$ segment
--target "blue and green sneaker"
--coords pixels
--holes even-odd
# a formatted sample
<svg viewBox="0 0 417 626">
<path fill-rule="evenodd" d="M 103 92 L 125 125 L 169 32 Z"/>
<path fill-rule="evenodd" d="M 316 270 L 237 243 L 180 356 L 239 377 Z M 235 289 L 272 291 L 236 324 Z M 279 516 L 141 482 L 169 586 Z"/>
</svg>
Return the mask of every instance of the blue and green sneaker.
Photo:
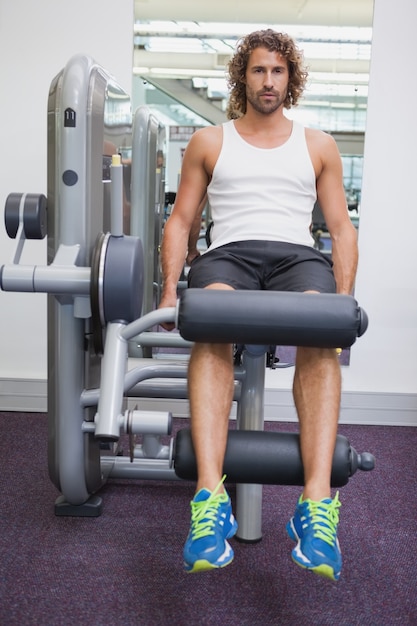
<svg viewBox="0 0 417 626">
<path fill-rule="evenodd" d="M 191 573 L 226 567 L 233 559 L 234 553 L 227 540 L 234 536 L 237 531 L 238 526 L 233 515 L 230 498 L 226 492 L 218 493 L 219 489 L 224 481 L 225 475 L 213 492 L 203 489 L 199 491 L 191 502 L 191 521 L 190 530 L 185 544 L 183 553 L 185 570 Z"/>
<path fill-rule="evenodd" d="M 338 510 L 341 504 L 337 493 L 334 499 L 327 498 L 320 501 L 304 500 L 300 497 L 294 515 L 288 523 L 286 529 L 290 538 L 298 543 L 292 551 L 292 559 L 296 564 L 317 574 L 336 581 L 339 579 L 342 565 L 342 558 L 337 537 L 337 529 L 339 518 Z"/>
</svg>

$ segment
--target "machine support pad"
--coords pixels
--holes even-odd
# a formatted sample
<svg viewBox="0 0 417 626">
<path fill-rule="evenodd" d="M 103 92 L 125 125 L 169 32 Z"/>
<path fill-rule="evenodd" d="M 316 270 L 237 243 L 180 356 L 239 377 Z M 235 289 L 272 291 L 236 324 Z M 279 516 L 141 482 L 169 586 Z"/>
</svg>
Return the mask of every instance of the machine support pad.
<svg viewBox="0 0 417 626">
<path fill-rule="evenodd" d="M 351 346 L 367 329 L 367 317 L 365 311 L 359 307 L 357 301 L 350 295 L 288 292 L 275 292 L 244 290 L 234 291 L 203 289 L 186 289 L 178 304 L 178 327 L 181 335 L 185 340 L 203 342 L 301 346 L 333 348 L 345 348 Z"/>
<path fill-rule="evenodd" d="M 229 430 L 228 439 L 223 469 L 227 481 L 236 483 L 259 484 L 293 485 L 304 486 L 304 481 L 303 467 L 301 459 L 299 437 L 298 433 L 239 430 Z M 360 466 L 360 457 L 352 447 L 346 437 L 338 434 L 334 453 L 331 478 L 331 487 L 341 487 L 347 484 L 350 476 L 358 469 L 363 469 L 367 471 L 372 468 L 373 464 L 364 467 Z M 175 442 L 175 457 L 174 466 L 176 475 L 182 479 L 191 480 L 197 480 L 197 471 L 190 429 L 183 429 L 178 432 Z"/>
</svg>

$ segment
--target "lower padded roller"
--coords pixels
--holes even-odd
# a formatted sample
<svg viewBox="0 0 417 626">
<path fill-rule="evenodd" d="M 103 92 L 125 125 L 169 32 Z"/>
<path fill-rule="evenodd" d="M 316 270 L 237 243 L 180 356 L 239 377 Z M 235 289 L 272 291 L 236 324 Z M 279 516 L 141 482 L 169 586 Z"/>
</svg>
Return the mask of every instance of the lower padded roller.
<svg viewBox="0 0 417 626">
<path fill-rule="evenodd" d="M 299 444 L 299 435 L 295 433 L 281 433 L 261 431 L 229 430 L 227 446 L 223 468 L 229 482 L 255 484 L 297 485 L 304 486 L 304 477 Z M 341 487 L 348 483 L 349 478 L 357 469 L 368 470 L 373 469 L 375 459 L 368 453 L 358 455 L 344 436 L 338 434 L 333 460 L 331 483 L 332 487 Z M 196 464 L 190 429 L 184 429 L 179 431 L 175 441 L 175 452 L 174 465 L 177 476 L 183 479 L 192 480 L 197 480 Z"/>
</svg>

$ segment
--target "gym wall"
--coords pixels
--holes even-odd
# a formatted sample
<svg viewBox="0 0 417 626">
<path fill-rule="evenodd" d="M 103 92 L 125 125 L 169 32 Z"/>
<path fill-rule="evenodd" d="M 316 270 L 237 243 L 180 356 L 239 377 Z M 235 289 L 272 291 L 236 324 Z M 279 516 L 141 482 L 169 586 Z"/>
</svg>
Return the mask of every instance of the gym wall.
<svg viewBox="0 0 417 626">
<path fill-rule="evenodd" d="M 350 366 L 343 369 L 342 422 L 417 425 L 417 282 L 415 277 L 417 265 L 415 190 L 415 141 L 417 129 L 413 98 L 408 93 L 412 63 L 417 51 L 414 26 L 417 9 L 414 0 L 399 0 L 395 3 L 375 0 L 374 22 L 360 226 L 359 230 L 360 260 L 355 294 L 371 320 L 366 335 L 352 347 Z M 127 91 L 131 93 L 133 0 L 75 0 L 69 5 L 62 0 L 45 0 L 35 3 L 16 0 L 12 3 L 2 3 L 0 19 L 0 51 L 2 60 L 2 114 L 0 118 L 1 156 L 0 207 L 10 191 L 46 192 L 46 104 L 50 81 L 72 54 L 80 52 L 90 54 L 113 74 Z M 46 405 L 46 295 L 0 293 L 0 410 L 45 411 Z M 295 419 L 291 393 L 293 369 L 266 372 L 265 419 Z M 45 264 L 46 242 L 28 242 L 25 262 Z M 13 244 L 0 227 L 1 264 L 10 261 Z"/>
</svg>

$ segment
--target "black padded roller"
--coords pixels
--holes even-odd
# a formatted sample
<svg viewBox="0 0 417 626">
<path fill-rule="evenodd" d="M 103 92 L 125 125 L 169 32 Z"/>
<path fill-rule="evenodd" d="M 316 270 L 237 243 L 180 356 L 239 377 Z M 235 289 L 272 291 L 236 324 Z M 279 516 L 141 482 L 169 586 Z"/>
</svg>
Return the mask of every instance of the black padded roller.
<svg viewBox="0 0 417 626">
<path fill-rule="evenodd" d="M 27 239 L 40 240 L 46 236 L 47 232 L 47 198 L 42 194 L 27 193 L 24 205 L 23 219 L 25 235 Z"/>
<path fill-rule="evenodd" d="M 232 291 L 204 289 L 189 289 L 184 291 L 178 305 L 178 329 L 184 339 L 192 341 L 222 343 L 236 343 L 341 348 L 350 347 L 367 329 L 367 317 L 354 298 L 348 295 L 287 292 L 254 291 L 250 290 Z"/>
<path fill-rule="evenodd" d="M 223 470 L 229 482 L 251 484 L 304 485 L 304 477 L 300 451 L 299 435 L 295 433 L 239 430 L 229 430 Z M 338 434 L 333 460 L 331 480 L 332 487 L 341 487 L 347 484 L 350 476 L 354 474 L 357 469 L 368 471 L 374 468 L 374 457 L 368 453 L 360 455 L 352 448 L 346 437 Z M 191 436 L 191 430 L 183 429 L 178 432 L 175 442 L 174 468 L 178 477 L 188 480 L 197 480 L 197 475 L 194 451 Z"/>
<path fill-rule="evenodd" d="M 20 204 L 23 194 L 21 193 L 10 193 L 6 199 L 4 216 L 6 232 L 10 238 L 14 239 L 17 234 L 20 222 Z"/>
</svg>

